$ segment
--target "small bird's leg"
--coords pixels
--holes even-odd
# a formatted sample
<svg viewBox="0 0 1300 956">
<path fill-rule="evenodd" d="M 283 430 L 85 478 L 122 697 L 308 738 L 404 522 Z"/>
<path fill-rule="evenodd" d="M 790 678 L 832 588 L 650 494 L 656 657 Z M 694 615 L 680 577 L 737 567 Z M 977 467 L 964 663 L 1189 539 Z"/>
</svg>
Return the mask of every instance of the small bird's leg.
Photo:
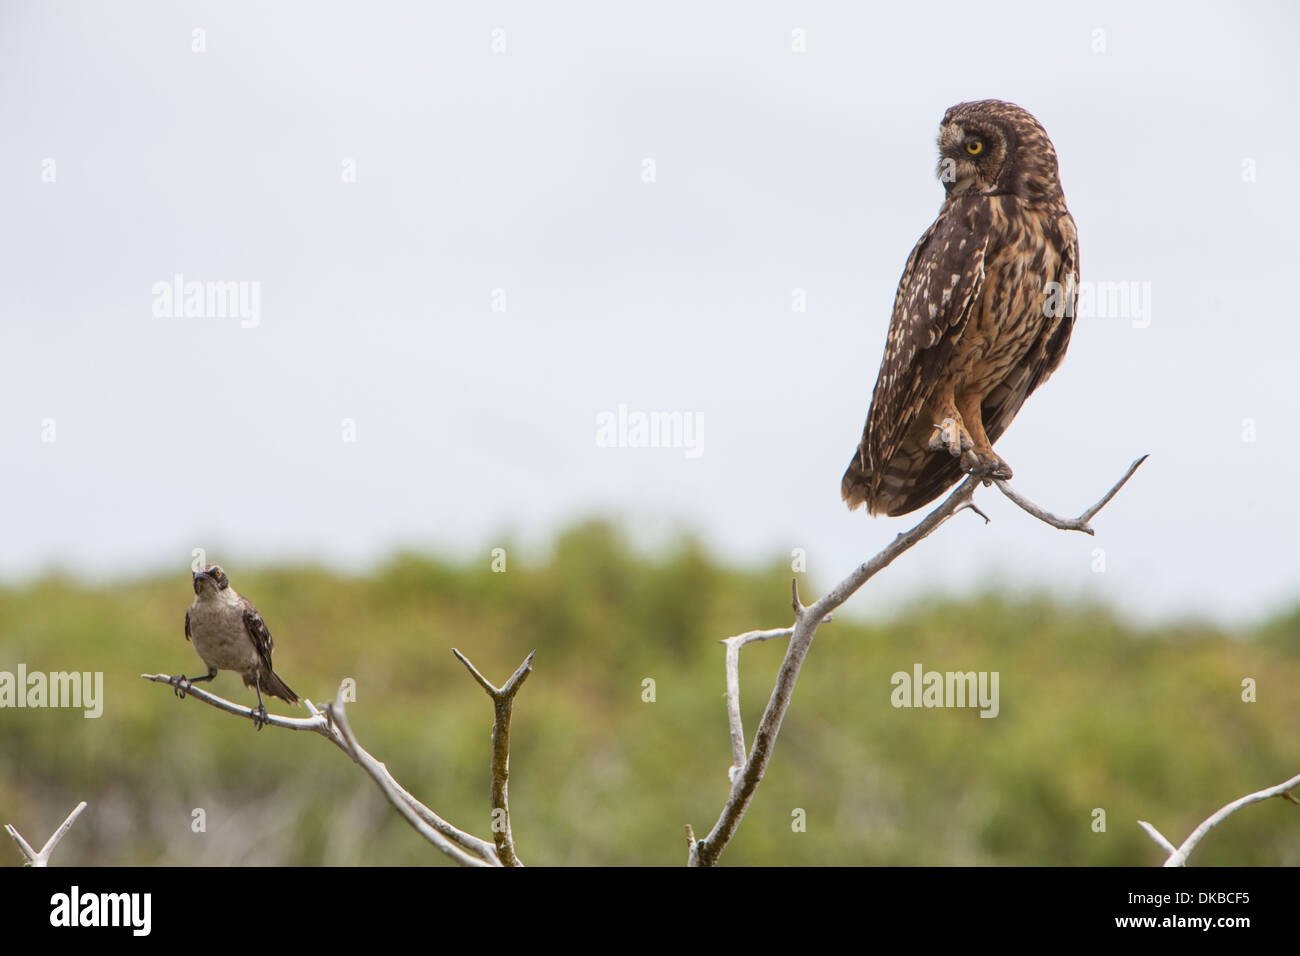
<svg viewBox="0 0 1300 956">
<path fill-rule="evenodd" d="M 257 708 L 252 714 L 252 726 L 259 730 L 266 726 L 266 710 L 265 706 L 261 700 L 261 677 L 259 674 L 252 686 L 257 688 Z"/>
<path fill-rule="evenodd" d="M 183 674 L 172 678 L 170 682 L 174 689 L 174 692 L 178 698 L 184 699 L 189 686 L 196 682 L 210 681 L 217 675 L 217 668 L 211 666 L 206 676 L 200 677 L 188 678 Z"/>
</svg>

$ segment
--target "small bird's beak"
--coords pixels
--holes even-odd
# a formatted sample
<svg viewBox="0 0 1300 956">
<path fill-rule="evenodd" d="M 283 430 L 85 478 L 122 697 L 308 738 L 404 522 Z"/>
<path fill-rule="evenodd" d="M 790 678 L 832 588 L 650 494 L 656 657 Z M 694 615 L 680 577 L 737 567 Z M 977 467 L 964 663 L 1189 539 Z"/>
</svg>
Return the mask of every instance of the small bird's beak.
<svg viewBox="0 0 1300 956">
<path fill-rule="evenodd" d="M 196 581 L 200 579 L 213 580 L 211 575 L 204 571 L 197 571 L 193 573 L 193 577 Z"/>
</svg>

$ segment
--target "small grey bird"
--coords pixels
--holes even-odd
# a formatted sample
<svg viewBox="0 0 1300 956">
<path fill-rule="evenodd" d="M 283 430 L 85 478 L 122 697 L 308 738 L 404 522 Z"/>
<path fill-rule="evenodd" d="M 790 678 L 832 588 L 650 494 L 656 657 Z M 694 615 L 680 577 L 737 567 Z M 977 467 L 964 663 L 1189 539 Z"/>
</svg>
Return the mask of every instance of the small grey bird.
<svg viewBox="0 0 1300 956">
<path fill-rule="evenodd" d="M 262 699 L 262 690 L 289 703 L 298 703 L 298 697 L 272 670 L 272 638 L 261 616 L 253 604 L 230 587 L 227 575 L 219 565 L 211 564 L 193 574 L 194 602 L 186 612 L 185 634 L 208 669 L 207 676 L 188 678 L 183 675 L 172 680 L 177 696 L 184 698 L 186 688 L 192 683 L 212 680 L 219 670 L 232 670 L 242 675 L 245 685 L 257 688 L 258 706 L 253 718 L 255 728 L 260 730 L 268 718 Z"/>
</svg>

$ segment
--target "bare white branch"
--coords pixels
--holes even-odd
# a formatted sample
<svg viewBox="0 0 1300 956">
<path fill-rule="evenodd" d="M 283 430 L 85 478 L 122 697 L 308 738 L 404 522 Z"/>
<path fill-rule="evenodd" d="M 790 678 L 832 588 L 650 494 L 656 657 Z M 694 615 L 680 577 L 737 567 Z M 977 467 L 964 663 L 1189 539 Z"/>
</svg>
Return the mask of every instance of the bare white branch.
<svg viewBox="0 0 1300 956">
<path fill-rule="evenodd" d="M 86 802 L 82 801 L 74 809 L 56 831 L 49 838 L 40 851 L 35 851 L 12 825 L 6 825 L 5 829 L 16 842 L 21 853 L 27 861 L 26 865 L 34 867 L 48 867 L 51 854 L 87 806 Z"/>
<path fill-rule="evenodd" d="M 1210 830 L 1240 808 L 1275 797 L 1281 797 L 1294 803 L 1299 802 L 1291 792 L 1300 786 L 1300 774 L 1278 785 L 1243 796 L 1225 805 L 1200 824 L 1177 849 L 1152 826 L 1144 821 L 1137 821 L 1157 843 L 1170 854 L 1162 866 L 1169 867 L 1185 866 L 1190 853 Z"/>
<path fill-rule="evenodd" d="M 982 479 L 971 474 L 938 506 L 915 526 L 897 536 L 888 546 L 860 566 L 813 605 L 805 607 L 800 601 L 796 582 L 792 590 L 795 623 L 792 628 L 752 632 L 722 641 L 726 647 L 726 698 L 732 746 L 731 789 L 723 809 L 711 832 L 700 841 L 689 835 L 689 865 L 712 866 L 730 842 L 764 774 L 803 663 L 819 625 L 871 578 L 957 513 L 968 508 L 988 521 L 988 517 L 973 504 L 972 498 Z M 748 642 L 789 636 L 790 643 L 748 756 L 740 718 L 738 669 L 740 649 Z M 1145 459 L 1146 455 L 1134 462 L 1123 477 L 1099 501 L 1076 519 L 1061 519 L 1031 503 L 1000 480 L 997 487 L 1015 504 L 1054 527 L 1093 534 L 1088 522 L 1114 496 Z"/>
<path fill-rule="evenodd" d="M 431 844 L 462 866 L 477 866 L 500 865 L 493 853 L 490 863 L 484 859 L 472 857 L 453 844 L 437 829 L 429 825 L 423 817 L 415 812 L 410 804 L 410 796 L 396 781 L 383 763 L 377 760 L 360 746 L 347 721 L 343 704 L 327 703 L 325 712 L 330 721 L 339 729 L 348 753 L 372 778 L 394 807 L 412 827 Z"/>
<path fill-rule="evenodd" d="M 1032 516 L 1058 529 L 1079 531 L 1091 535 L 1096 534 L 1088 523 L 1118 492 L 1127 482 L 1149 455 L 1143 455 L 1132 463 L 1125 475 L 1096 503 L 1075 519 L 1062 518 L 1044 510 L 1018 493 L 1005 480 L 996 480 L 997 486 L 1007 498 Z"/>
<path fill-rule="evenodd" d="M 315 732 L 332 742 L 366 771 L 412 827 L 433 845 L 463 865 L 502 865 L 494 844 L 462 831 L 443 819 L 403 788 L 387 770 L 386 766 L 364 750 L 357 741 L 346 721 L 340 688 L 340 703 L 327 703 L 324 712 L 307 699 L 302 702 L 312 716 L 308 718 L 288 718 L 268 713 L 266 725 L 290 730 Z M 186 682 L 183 686 L 184 693 L 228 713 L 252 719 L 253 711 Z M 175 687 L 174 677 L 163 674 L 141 674 L 142 679 Z"/>
<path fill-rule="evenodd" d="M 167 684 L 175 689 L 179 686 L 180 694 L 194 697 L 218 709 L 237 716 L 252 718 L 255 713 L 253 709 L 239 705 L 199 687 L 191 685 L 189 681 L 163 674 L 140 674 L 141 678 L 152 682 Z M 332 739 L 332 735 L 327 731 L 327 723 L 324 717 L 309 700 L 303 700 L 304 704 L 314 716 L 310 718 L 288 718 L 268 713 L 265 725 L 278 727 L 291 730 L 316 732 Z"/>
<path fill-rule="evenodd" d="M 727 774 L 733 784 L 737 775 L 743 771 L 746 761 L 745 742 L 739 697 L 739 654 L 742 647 L 749 643 L 788 638 L 795 632 L 793 627 L 778 629 L 746 632 L 720 641 L 725 647 L 726 692 L 725 696 L 728 715 L 733 756 L 733 763 Z M 798 598 L 796 582 L 794 589 L 794 601 L 797 607 Z M 833 617 L 828 614 L 822 623 L 828 623 Z"/>
</svg>

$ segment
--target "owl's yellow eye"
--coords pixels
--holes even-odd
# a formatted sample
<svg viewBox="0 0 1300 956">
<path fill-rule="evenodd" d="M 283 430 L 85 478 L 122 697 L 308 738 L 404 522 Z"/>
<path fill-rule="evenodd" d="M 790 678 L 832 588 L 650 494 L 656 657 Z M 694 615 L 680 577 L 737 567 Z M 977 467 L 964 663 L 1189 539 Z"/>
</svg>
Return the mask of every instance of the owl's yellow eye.
<svg viewBox="0 0 1300 956">
<path fill-rule="evenodd" d="M 968 153 L 973 156 L 979 155 L 983 149 L 983 143 L 979 140 L 973 140 L 965 144 L 965 148 Z"/>
</svg>

